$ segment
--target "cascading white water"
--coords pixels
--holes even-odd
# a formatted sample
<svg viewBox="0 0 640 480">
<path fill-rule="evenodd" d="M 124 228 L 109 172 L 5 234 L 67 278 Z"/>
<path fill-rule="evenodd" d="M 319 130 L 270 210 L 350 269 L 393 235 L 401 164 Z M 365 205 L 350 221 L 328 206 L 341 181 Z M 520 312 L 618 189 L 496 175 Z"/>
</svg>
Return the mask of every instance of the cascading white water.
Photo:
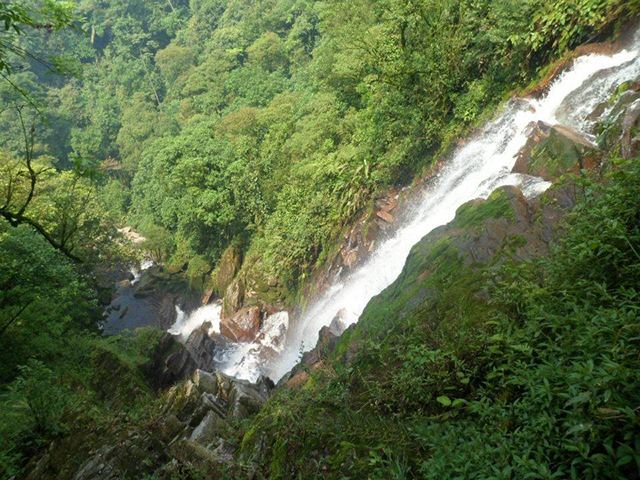
<svg viewBox="0 0 640 480">
<path fill-rule="evenodd" d="M 151 260 L 147 259 L 142 261 L 139 265 L 132 266 L 130 269 L 130 273 L 133 275 L 133 279 L 131 281 L 131 285 L 137 284 L 140 280 L 142 276 L 143 272 L 144 272 L 154 266 L 155 262 Z"/>
<path fill-rule="evenodd" d="M 624 81 L 638 78 L 640 74 L 639 40 L 637 37 L 631 47 L 612 55 L 586 55 L 575 60 L 572 66 L 556 79 L 542 99 L 517 99 L 509 101 L 500 115 L 455 152 L 434 182 L 405 214 L 407 220 L 392 237 L 381 243 L 365 263 L 348 276 L 330 287 L 287 329 L 284 340 L 275 351 L 277 355 L 264 355 L 265 347 L 273 354 L 274 348 L 264 346 L 262 334 L 254 343 L 236 345 L 227 353 L 223 368 L 224 373 L 254 381 L 263 373 L 277 381 L 296 364 L 302 351 L 315 347 L 321 327 L 329 325 L 339 311 L 343 310 L 343 322 L 347 325 L 356 322 L 370 299 L 391 284 L 400 274 L 412 246 L 433 229 L 452 220 L 458 207 L 473 199 L 487 197 L 496 188 L 503 185 L 519 185 L 527 196 L 537 195 L 550 185 L 535 178 L 510 173 L 516 160 L 516 156 L 527 140 L 531 123 L 541 121 L 551 124 L 562 123 L 588 135 L 592 125 L 588 117 L 595 107 L 609 97 L 613 88 Z M 272 331 L 278 326 L 271 325 Z"/>
<path fill-rule="evenodd" d="M 207 305 L 201 307 L 187 315 L 180 307 L 176 306 L 176 319 L 174 323 L 168 330 L 169 333 L 180 336 L 185 341 L 193 331 L 201 326 L 206 322 L 211 323 L 210 334 L 216 333 L 220 333 L 220 327 L 222 307 L 221 303 L 216 303 Z"/>
</svg>

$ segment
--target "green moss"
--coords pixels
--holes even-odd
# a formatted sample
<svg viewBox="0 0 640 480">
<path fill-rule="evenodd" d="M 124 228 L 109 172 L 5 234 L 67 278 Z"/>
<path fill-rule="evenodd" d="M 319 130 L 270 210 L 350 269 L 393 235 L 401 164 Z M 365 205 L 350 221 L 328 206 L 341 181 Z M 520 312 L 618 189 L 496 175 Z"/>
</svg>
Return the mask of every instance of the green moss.
<svg viewBox="0 0 640 480">
<path fill-rule="evenodd" d="M 586 148 L 580 146 L 558 133 L 552 129 L 548 138 L 535 147 L 531 154 L 530 171 L 543 174 L 547 178 L 556 178 L 580 165 Z"/>
<path fill-rule="evenodd" d="M 488 219 L 497 218 L 506 218 L 512 221 L 515 217 L 509 196 L 504 189 L 497 189 L 484 201 L 475 201 L 464 204 L 457 210 L 455 219 L 453 223 L 457 228 L 467 228 L 477 226 Z"/>
</svg>

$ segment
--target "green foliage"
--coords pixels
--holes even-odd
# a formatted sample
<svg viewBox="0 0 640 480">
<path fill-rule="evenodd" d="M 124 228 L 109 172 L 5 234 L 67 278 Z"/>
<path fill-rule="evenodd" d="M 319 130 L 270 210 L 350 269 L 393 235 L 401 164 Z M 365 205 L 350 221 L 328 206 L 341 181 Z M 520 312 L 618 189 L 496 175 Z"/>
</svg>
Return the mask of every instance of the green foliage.
<svg viewBox="0 0 640 480">
<path fill-rule="evenodd" d="M 502 260 L 492 265 L 465 267 L 448 258 L 436 263 L 447 250 L 456 250 L 443 239 L 426 238 L 415 247 L 399 280 L 368 306 L 354 331 L 345 336 L 329 363 L 315 372 L 303 388 L 281 390 L 252 423 L 242 447 L 246 459 L 254 461 L 272 478 L 459 478 L 633 478 L 640 467 L 638 436 L 638 337 L 640 261 L 640 230 L 636 198 L 640 192 L 640 164 L 637 159 L 615 165 L 604 184 L 579 180 L 580 201 L 567 220 L 563 235 L 548 257 L 530 261 Z M 472 214 L 473 205 L 464 214 L 476 219 L 485 214 Z"/>
<path fill-rule="evenodd" d="M 90 327 L 98 316 L 95 294 L 62 255 L 54 250 L 27 226 L 0 232 L 0 255 L 3 260 L 0 266 L 0 363 L 0 382 L 11 380 L 16 373 L 16 366 L 25 363 L 27 358 L 52 359 L 58 352 L 59 345 L 48 338 L 59 338 L 67 333 Z"/>
<path fill-rule="evenodd" d="M 3 407 L 0 419 L 0 471 L 7 475 L 18 474 L 17 466 L 20 456 L 19 451 L 33 451 L 41 447 L 44 439 L 48 437 L 54 437 L 63 431 L 62 417 L 65 410 L 71 402 L 71 392 L 60 383 L 55 373 L 38 360 L 30 360 L 27 364 L 19 368 L 19 376 L 0 396 L 0 403 Z"/>
<path fill-rule="evenodd" d="M 522 36 L 525 43 L 531 46 L 534 51 L 538 51 L 547 48 L 557 49 L 562 51 L 574 46 L 599 30 L 602 26 L 610 23 L 619 15 L 634 15 L 640 11 L 640 4 L 636 1 L 629 2 L 618 0 L 560 0 L 552 4 L 548 3 L 534 16 L 534 23 L 537 28 Z"/>
<path fill-rule="evenodd" d="M 54 440 L 61 442 L 69 441 L 70 449 L 67 454 L 74 457 L 74 462 L 85 462 L 89 449 L 99 441 L 104 441 L 106 435 L 112 434 L 120 414 L 129 423 L 142 422 L 154 412 L 154 399 L 141 373 L 149 360 L 163 332 L 145 328 L 134 335 L 103 338 L 80 331 L 66 331 L 64 336 L 51 332 L 46 339 L 50 351 L 54 347 L 56 355 L 48 357 L 42 353 L 32 353 L 33 357 L 17 368 L 17 377 L 0 388 L 0 472 L 3 476 L 20 474 L 26 460 L 41 453 Z M 82 444 L 76 444 L 78 437 Z"/>
<path fill-rule="evenodd" d="M 73 4 L 67 1 L 51 0 L 43 0 L 24 5 L 11 1 L 3 2 L 0 6 L 0 74 L 7 81 L 6 75 L 12 72 L 11 54 L 23 57 L 33 56 L 33 53 L 17 47 L 13 42 L 16 35 L 24 34 L 27 29 L 35 29 L 58 30 L 69 25 L 73 19 Z M 56 66 L 54 61 L 52 67 Z"/>
<path fill-rule="evenodd" d="M 640 10 L 638 3 L 615 0 L 528 1 L 450 0 L 223 1 L 219 0 L 79 0 L 75 3 L 50 0 L 0 5 L 0 113 L 0 181 L 2 210 L 21 208 L 55 241 L 48 244 L 31 226 L 0 222 L 0 466 L 3 475 L 19 474 L 24 461 L 75 428 L 88 430 L 114 421 L 113 410 L 143 419 L 150 392 L 139 372 L 158 339 L 154 332 L 105 340 L 94 335 L 100 318 L 90 277 L 52 248 L 57 241 L 92 264 L 110 261 L 118 253 L 115 224 L 133 224 L 147 239 L 143 247 L 157 260 L 186 273 L 193 286 L 203 287 L 212 270 L 226 287 L 239 268 L 248 286 L 273 303 L 296 290 L 329 255 L 346 226 L 384 189 L 410 183 L 509 92 L 537 78 L 540 68 L 581 42 L 608 31 Z M 454 242 L 446 236 L 416 246 L 401 280 L 370 305 L 358 329 L 345 335 L 335 356 L 352 356 L 350 364 L 328 363 L 300 391 L 281 391 L 244 436 L 243 453 L 254 452 L 269 478 L 318 477 L 363 478 L 598 478 L 631 476 L 637 466 L 637 341 L 639 240 L 637 223 L 638 167 L 624 164 L 605 187 L 583 184 L 586 197 L 577 209 L 566 238 L 548 260 L 490 270 L 498 285 L 463 263 Z M 481 206 L 466 206 L 458 212 L 458 228 L 475 228 L 490 218 L 510 218 L 509 204 L 498 193 Z M 214 269 L 233 244 L 229 273 Z M 37 173 L 37 188 L 32 189 L 27 157 Z M 251 450 L 267 436 L 266 451 Z M 50 75 L 64 68 L 73 76 Z"/>
<path fill-rule="evenodd" d="M 76 10 L 84 31 L 57 31 L 50 43 L 34 34 L 19 36 L 19 41 L 46 55 L 63 48 L 84 62 L 80 80 L 49 79 L 35 63 L 14 59 L 36 76 L 31 78 L 15 71 L 10 81 L 41 100 L 43 120 L 39 155 L 50 155 L 58 168 L 80 165 L 104 166 L 107 205 L 121 222 L 162 227 L 172 237 L 174 245 L 161 248 L 166 260 L 179 267 L 198 254 L 213 266 L 233 239 L 241 238 L 245 257 L 258 259 L 265 270 L 295 291 L 308 273 L 332 251 L 342 229 L 367 207 L 376 193 L 393 185 L 404 185 L 423 172 L 449 145 L 510 91 L 536 77 L 538 69 L 568 49 L 638 11 L 636 2 L 589 0 L 555 2 L 463 0 L 403 2 L 387 0 L 332 1 L 277 0 L 257 4 L 214 0 L 105 2 L 79 0 Z M 14 117 L 3 111 L 0 122 L 10 134 L 9 151 L 19 153 Z M 116 199 L 113 179 L 131 192 Z"/>
</svg>

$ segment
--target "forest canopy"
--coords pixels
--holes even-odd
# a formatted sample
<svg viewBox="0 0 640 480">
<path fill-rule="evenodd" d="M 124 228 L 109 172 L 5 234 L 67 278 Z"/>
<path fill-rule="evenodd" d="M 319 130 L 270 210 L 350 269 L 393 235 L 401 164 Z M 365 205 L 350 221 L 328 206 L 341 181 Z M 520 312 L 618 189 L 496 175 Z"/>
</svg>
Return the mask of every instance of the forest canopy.
<svg viewBox="0 0 640 480">
<path fill-rule="evenodd" d="M 98 441 L 120 432 L 156 424 L 159 399 L 145 375 L 165 332 L 151 329 L 107 337 L 100 331 L 115 281 L 100 275 L 140 260 L 141 253 L 122 240 L 125 226 L 141 234 L 143 252 L 190 287 L 225 296 L 214 283 L 223 258 L 230 260 L 230 277 L 254 276 L 250 286 L 285 310 L 303 295 L 306 282 L 331 260 L 349 227 L 372 210 L 379 195 L 417 182 L 506 99 L 548 79 L 580 43 L 615 37 L 621 24 L 640 12 L 637 0 L 35 0 L 0 1 L 0 477 L 19 478 L 33 459 L 73 442 L 71 465 Z M 461 336 L 461 358 L 431 366 L 442 352 L 427 349 L 432 333 L 421 323 L 403 323 L 392 337 L 381 313 L 381 341 L 369 339 L 358 372 L 347 365 L 320 377 L 299 395 L 287 392 L 258 416 L 258 425 L 229 428 L 242 448 L 250 448 L 260 426 L 268 430 L 260 441 L 270 438 L 266 471 L 326 472 L 327 464 L 305 462 L 335 440 L 339 449 L 324 456 L 331 468 L 363 479 L 371 471 L 400 478 L 411 446 L 426 459 L 412 467 L 422 473 L 451 472 L 440 460 L 459 446 L 460 432 L 475 431 L 477 441 L 456 457 L 460 471 L 478 470 L 469 458 L 496 472 L 485 430 L 474 422 L 431 424 L 467 399 L 449 399 L 450 385 L 431 389 L 431 381 L 443 382 L 468 360 L 484 383 L 468 404 L 491 420 L 491 439 L 500 445 L 507 460 L 516 448 L 493 426 L 506 420 L 510 406 L 503 396 L 513 385 L 479 373 L 509 370 L 517 381 L 538 386 L 551 378 L 558 389 L 569 389 L 573 369 L 557 370 L 558 344 L 536 334 L 544 329 L 563 342 L 560 354 L 586 361 L 585 352 L 622 341 L 620 366 L 593 377 L 594 392 L 607 383 L 623 385 L 620 405 L 637 401 L 633 383 L 637 355 L 628 354 L 637 338 L 625 320 L 637 314 L 637 210 L 634 203 L 640 171 L 633 163 L 622 163 L 608 184 L 582 202 L 554 259 L 507 267 L 500 275 L 527 280 L 497 285 L 492 298 L 505 304 L 491 327 L 503 335 L 508 355 L 482 346 L 495 344 L 487 331 L 469 343 Z M 570 411 L 580 422 L 584 442 L 571 444 L 556 429 L 544 438 L 575 453 L 577 472 L 613 472 L 609 459 L 618 455 L 621 472 L 638 459 L 635 426 L 592 428 L 580 401 Z M 537 390 L 517 406 L 523 426 L 535 416 L 548 395 Z M 590 445 L 610 449 L 615 436 L 620 453 L 577 459 Z M 539 435 L 524 429 L 516 447 L 522 451 Z M 398 365 L 398 377 L 379 379 L 392 360 Z M 600 312 L 606 326 L 585 323 L 591 312 Z M 345 459 L 359 448 L 368 453 L 349 466 Z M 518 467 L 530 472 L 539 466 L 523 456 Z M 565 325 L 576 325 L 574 335 L 589 348 L 579 349 Z M 454 308 L 447 311 L 453 326 L 463 315 Z M 624 413 L 637 423 L 637 402 Z M 405 421 L 420 427 L 408 437 Z M 522 326 L 511 330 L 514 310 Z M 601 248 L 608 256 L 583 256 Z M 341 414 L 326 420 L 336 404 Z M 535 362 L 553 365 L 551 374 Z M 372 431 L 381 446 L 370 445 Z M 607 237 L 612 221 L 619 229 Z M 391 414 L 377 425 L 380 412 Z"/>
<path fill-rule="evenodd" d="M 460 0 L 405 2 L 385 0 L 330 1 L 290 0 L 249 1 L 193 0 L 121 1 L 81 0 L 77 2 L 36 1 L 2 3 L 3 28 L 0 70 L 5 80 L 0 85 L 3 169 L 12 169 L 30 153 L 37 164 L 82 175 L 95 189 L 96 200 L 121 225 L 130 224 L 144 232 L 165 232 L 173 241 L 164 243 L 161 255 L 167 263 L 181 269 L 195 258 L 214 268 L 223 251 L 231 244 L 240 245 L 245 256 L 259 262 L 265 275 L 275 277 L 288 289 L 293 289 L 334 246 L 343 228 L 370 204 L 376 194 L 391 186 L 408 184 L 507 93 L 537 77 L 540 67 L 639 8 L 635 3 L 614 0 L 569 2 Z M 53 223 L 45 229 L 60 247 L 67 242 L 54 231 L 62 227 Z M 21 213 L 40 223 L 36 203 Z M 30 132 L 31 147 L 26 148 L 20 117 Z"/>
</svg>

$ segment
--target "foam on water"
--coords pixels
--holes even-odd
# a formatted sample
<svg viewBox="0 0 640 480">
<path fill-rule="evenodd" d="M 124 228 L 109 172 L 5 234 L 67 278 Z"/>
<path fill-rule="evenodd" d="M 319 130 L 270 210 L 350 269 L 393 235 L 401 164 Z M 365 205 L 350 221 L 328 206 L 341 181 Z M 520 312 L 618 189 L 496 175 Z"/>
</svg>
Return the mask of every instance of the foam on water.
<svg viewBox="0 0 640 480">
<path fill-rule="evenodd" d="M 179 306 L 175 307 L 177 316 L 173 325 L 169 328 L 168 332 L 174 335 L 177 335 L 186 340 L 193 331 L 201 326 L 206 322 L 211 322 L 210 334 L 220 333 L 220 326 L 222 306 L 220 302 L 203 306 L 192 312 L 187 315 Z"/>
</svg>

